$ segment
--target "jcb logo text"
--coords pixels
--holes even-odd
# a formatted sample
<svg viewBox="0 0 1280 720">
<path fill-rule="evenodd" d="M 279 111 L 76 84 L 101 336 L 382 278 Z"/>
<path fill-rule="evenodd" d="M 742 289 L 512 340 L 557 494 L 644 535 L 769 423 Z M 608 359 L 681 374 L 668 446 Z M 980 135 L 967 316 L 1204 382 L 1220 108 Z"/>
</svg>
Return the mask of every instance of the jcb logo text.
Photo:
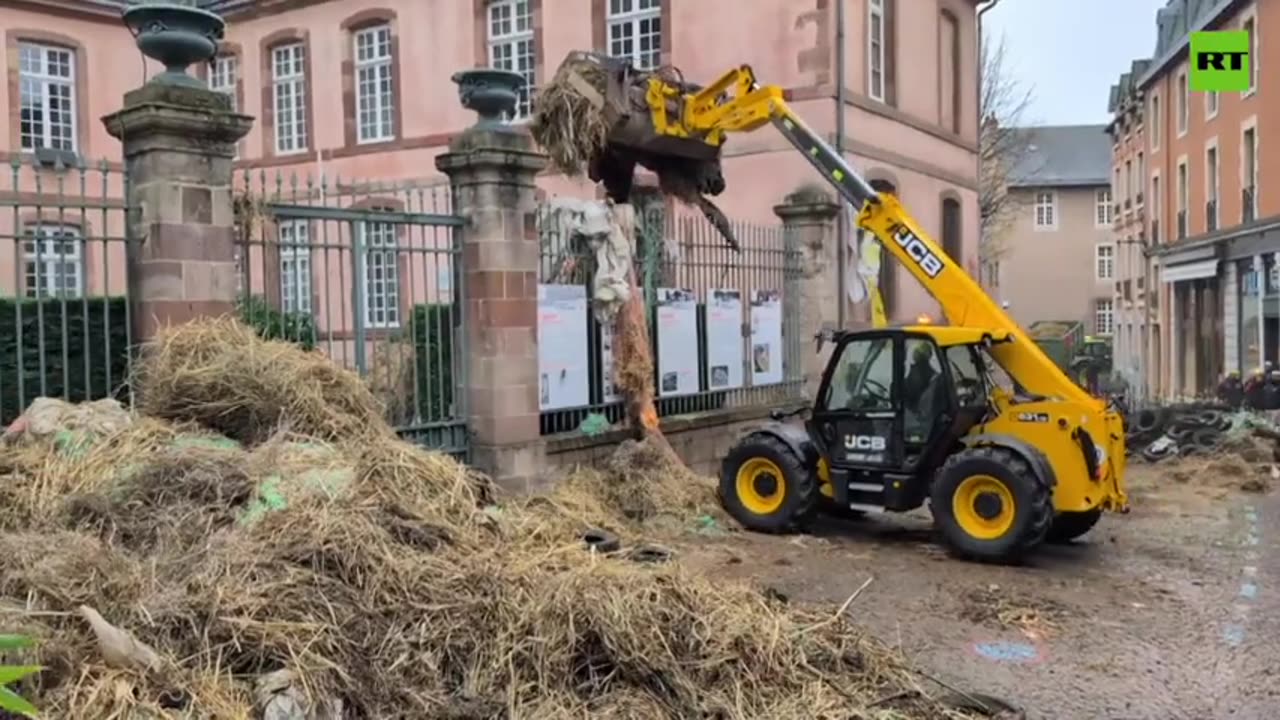
<svg viewBox="0 0 1280 720">
<path fill-rule="evenodd" d="M 873 436 L 867 436 L 847 435 L 844 442 L 846 450 L 881 452 L 887 449 L 887 445 L 886 441 L 883 437 Z"/>
<path fill-rule="evenodd" d="M 944 268 L 944 264 L 940 258 L 929 250 L 925 243 L 904 226 L 900 225 L 893 228 L 893 236 L 895 241 L 924 272 L 930 278 L 936 278 Z"/>
</svg>

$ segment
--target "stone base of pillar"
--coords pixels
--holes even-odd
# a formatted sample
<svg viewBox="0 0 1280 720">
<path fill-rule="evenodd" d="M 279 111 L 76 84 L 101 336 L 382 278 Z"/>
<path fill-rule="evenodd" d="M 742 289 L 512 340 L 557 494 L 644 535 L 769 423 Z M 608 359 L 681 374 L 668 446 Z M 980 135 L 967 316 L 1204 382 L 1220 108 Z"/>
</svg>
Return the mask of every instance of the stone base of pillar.
<svg viewBox="0 0 1280 720">
<path fill-rule="evenodd" d="M 522 496 L 550 489 L 555 480 L 546 474 L 546 445 L 543 440 L 528 443 L 496 445 L 472 445 L 470 465 L 489 475 L 504 493 L 516 496 Z"/>
</svg>

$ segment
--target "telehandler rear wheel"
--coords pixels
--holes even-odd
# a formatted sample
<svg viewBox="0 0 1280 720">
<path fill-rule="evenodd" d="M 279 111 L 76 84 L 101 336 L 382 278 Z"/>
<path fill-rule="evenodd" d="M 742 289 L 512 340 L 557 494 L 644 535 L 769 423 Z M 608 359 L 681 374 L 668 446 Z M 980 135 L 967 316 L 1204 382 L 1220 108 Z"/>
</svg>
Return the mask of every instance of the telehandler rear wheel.
<svg viewBox="0 0 1280 720">
<path fill-rule="evenodd" d="M 1082 512 L 1068 512 L 1060 513 L 1054 517 L 1045 542 L 1057 544 L 1064 544 L 1072 541 L 1088 533 L 1100 520 L 1102 513 L 1102 509 L 1098 508 L 1093 510 Z"/>
<path fill-rule="evenodd" d="M 805 467 L 803 460 L 788 446 L 773 436 L 762 434 L 753 434 L 746 437 L 728 453 L 722 464 L 719 487 L 721 501 L 730 515 L 748 529 L 761 532 L 779 533 L 791 530 L 812 516 L 819 498 L 818 483 L 815 472 Z"/>
<path fill-rule="evenodd" d="M 971 559 L 1002 562 L 1016 561 L 1027 550 L 1041 542 L 1045 537 L 1053 517 L 1052 492 L 1048 482 L 1038 476 L 1024 459 L 1012 451 L 1001 447 L 976 447 L 963 450 L 950 457 L 939 470 L 933 481 L 930 506 L 936 526 L 953 552 Z"/>
</svg>

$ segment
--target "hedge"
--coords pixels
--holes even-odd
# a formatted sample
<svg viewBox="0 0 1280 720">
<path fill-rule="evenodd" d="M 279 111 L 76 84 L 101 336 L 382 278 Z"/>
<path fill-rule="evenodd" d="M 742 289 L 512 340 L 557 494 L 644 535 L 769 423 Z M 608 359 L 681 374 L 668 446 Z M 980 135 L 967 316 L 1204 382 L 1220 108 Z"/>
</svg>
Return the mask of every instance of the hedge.
<svg viewBox="0 0 1280 720">
<path fill-rule="evenodd" d="M 453 304 L 418 304 L 412 308 L 412 341 L 414 345 L 414 353 L 418 414 L 423 422 L 437 422 L 452 418 L 455 394 L 453 367 L 453 353 L 455 310 Z"/>
<path fill-rule="evenodd" d="M 34 399 L 42 395 L 79 402 L 111 397 L 123 398 L 129 367 L 129 339 L 127 299 L 122 296 L 62 300 L 58 298 L 26 299 L 0 298 L 0 421 L 7 425 L 17 418 Z M 23 386 L 19 393 L 19 377 Z"/>
<path fill-rule="evenodd" d="M 245 295 L 240 297 L 237 303 L 237 315 L 243 323 L 255 329 L 259 336 L 267 340 L 281 340 L 295 343 L 307 350 L 315 350 L 317 334 L 314 318 L 310 314 L 297 312 L 283 312 L 273 307 L 260 295 Z"/>
</svg>

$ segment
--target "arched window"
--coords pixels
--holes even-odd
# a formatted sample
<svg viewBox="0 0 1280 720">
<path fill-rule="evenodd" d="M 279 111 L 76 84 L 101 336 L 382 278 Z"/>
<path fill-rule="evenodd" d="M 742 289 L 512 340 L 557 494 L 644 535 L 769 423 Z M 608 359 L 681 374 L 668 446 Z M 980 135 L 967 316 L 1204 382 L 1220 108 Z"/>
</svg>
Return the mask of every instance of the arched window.
<svg viewBox="0 0 1280 720">
<path fill-rule="evenodd" d="M 885 247 L 881 253 L 881 264 L 879 278 L 879 288 L 886 315 L 891 318 L 896 307 L 897 285 L 897 260 Z M 895 185 L 891 181 L 882 179 L 871 179 L 870 184 L 876 192 L 896 194 L 897 190 Z"/>
<path fill-rule="evenodd" d="M 963 250 L 961 216 L 961 207 L 958 199 L 949 196 L 943 198 L 941 206 L 941 217 L 942 221 L 941 242 L 944 250 L 951 260 L 958 265 L 962 265 L 963 261 L 962 254 Z"/>
</svg>

